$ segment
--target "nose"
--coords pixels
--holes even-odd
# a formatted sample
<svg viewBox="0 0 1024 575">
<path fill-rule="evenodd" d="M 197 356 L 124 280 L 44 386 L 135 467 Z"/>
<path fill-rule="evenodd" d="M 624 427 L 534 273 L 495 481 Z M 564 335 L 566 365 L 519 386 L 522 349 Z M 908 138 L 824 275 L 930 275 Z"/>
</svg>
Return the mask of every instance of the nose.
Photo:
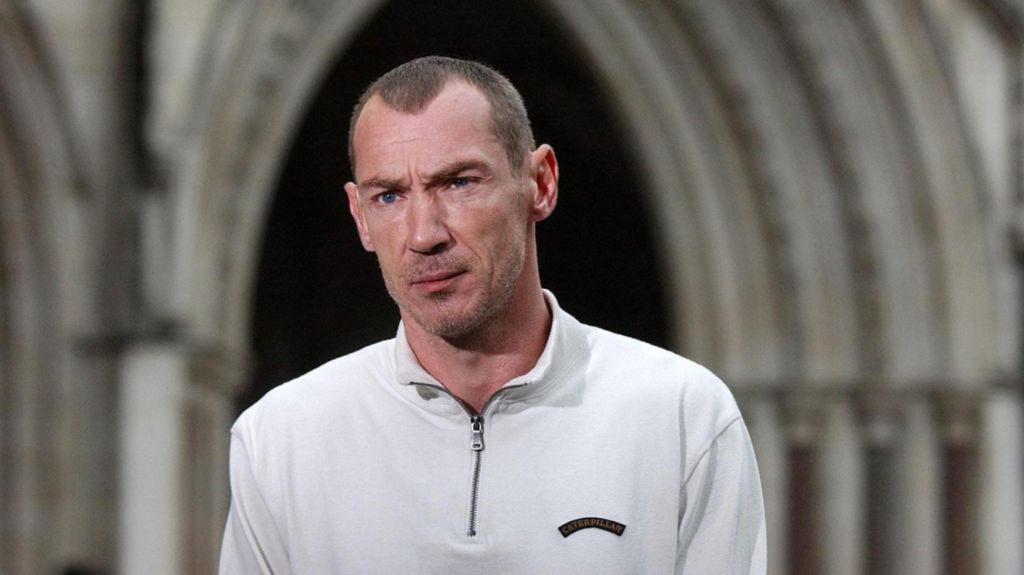
<svg viewBox="0 0 1024 575">
<path fill-rule="evenodd" d="M 448 250 L 451 246 L 452 238 L 445 221 L 444 208 L 435 196 L 428 193 L 413 194 L 406 213 L 408 229 L 408 246 L 410 250 L 426 255 L 441 253 Z"/>
</svg>

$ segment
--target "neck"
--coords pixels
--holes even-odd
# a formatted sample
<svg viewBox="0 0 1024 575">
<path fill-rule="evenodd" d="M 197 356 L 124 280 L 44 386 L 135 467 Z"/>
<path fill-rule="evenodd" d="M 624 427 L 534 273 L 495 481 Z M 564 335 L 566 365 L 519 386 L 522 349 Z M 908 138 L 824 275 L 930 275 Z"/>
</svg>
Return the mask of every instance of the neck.
<svg viewBox="0 0 1024 575">
<path fill-rule="evenodd" d="M 508 308 L 477 332 L 455 339 L 446 339 L 427 333 L 412 321 L 405 322 L 408 341 L 420 364 L 453 394 L 476 411 L 481 411 L 492 395 L 508 381 L 529 371 L 535 365 L 545 346 L 551 324 L 551 315 L 538 283 L 522 297 L 514 298 Z"/>
</svg>

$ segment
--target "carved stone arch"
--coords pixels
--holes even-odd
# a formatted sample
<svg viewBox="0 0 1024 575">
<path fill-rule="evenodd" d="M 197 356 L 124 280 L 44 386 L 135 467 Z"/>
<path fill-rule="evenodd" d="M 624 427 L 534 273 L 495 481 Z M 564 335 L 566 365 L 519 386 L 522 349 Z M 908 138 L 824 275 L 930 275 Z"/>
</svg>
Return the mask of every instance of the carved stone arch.
<svg viewBox="0 0 1024 575">
<path fill-rule="evenodd" d="M 941 39 L 932 34 L 936 25 L 923 9 L 909 10 L 881 2 L 867 2 L 865 11 L 888 58 L 892 81 L 899 94 L 906 129 L 912 139 L 920 181 L 912 199 L 916 205 L 910 208 L 933 229 L 921 231 L 925 239 L 923 258 L 933 258 L 935 311 L 941 315 L 935 361 L 932 366 L 908 366 L 908 375 L 929 378 L 957 386 L 981 387 L 988 384 L 1007 368 L 998 356 L 996 316 L 998 296 L 994 282 L 998 274 L 999 252 L 1006 248 L 993 243 L 988 233 L 993 215 L 986 212 L 989 201 L 977 157 L 969 141 L 962 109 L 963 101 L 952 82 L 955 72 L 942 59 Z M 893 334 L 892 343 L 904 340 L 904 335 L 922 336 L 912 332 Z"/>
<path fill-rule="evenodd" d="M 210 343 L 244 363 L 256 264 L 264 219 L 286 151 L 304 109 L 341 46 L 349 40 L 379 0 L 344 2 L 271 3 L 258 10 L 247 4 L 227 3 L 219 19 L 228 30 L 210 49 L 215 64 L 208 70 L 209 81 L 199 98 L 202 107 L 179 185 L 176 278 L 177 307 L 195 341 Z"/>
<path fill-rule="evenodd" d="M 69 136 L 45 59 L 33 31 L 19 11 L 13 9 L 0 18 L 0 224 L 0 465 L 0 570 L 13 573 L 45 572 L 53 569 L 68 535 L 65 515 L 71 506 L 64 484 L 61 443 L 67 411 L 64 366 L 67 360 L 65 302 L 68 292 L 60 289 L 61 263 L 64 250 L 58 233 L 62 218 L 59 201 L 75 191 L 76 174 L 67 144 Z"/>
<path fill-rule="evenodd" d="M 870 374 L 886 379 L 917 380 L 938 372 L 978 371 L 992 336 L 988 259 L 974 183 L 949 89 L 920 30 L 880 29 L 895 19 L 875 2 L 856 9 L 830 2 L 803 9 L 793 2 L 770 2 L 756 11 L 725 3 L 677 2 L 638 8 L 625 3 L 551 2 L 543 2 L 575 39 L 623 113 L 646 168 L 674 304 L 679 349 L 714 366 L 732 381 L 851 381 Z M 229 344 L 245 341 L 257 241 L 281 157 L 304 106 L 333 57 L 380 2 L 273 3 L 258 10 L 230 3 L 224 6 L 222 44 L 211 49 L 215 56 L 198 137 L 190 148 L 181 192 L 179 301 L 197 338 Z M 731 33 L 742 26 L 764 41 L 746 46 Z M 932 70 L 923 83 L 911 70 Z M 966 367 L 945 369 L 947 360 Z M 895 25 L 921 26 L 905 20 Z"/>
<path fill-rule="evenodd" d="M 689 205 L 709 204 L 714 195 L 734 196 L 737 206 L 760 196 L 762 208 L 752 220 L 763 232 L 750 237 L 769 246 L 760 250 L 708 234 L 693 247 L 714 251 L 708 267 L 685 270 L 689 274 L 714 274 L 713 266 L 750 267 L 750 253 L 771 256 L 757 268 L 786 295 L 779 298 L 769 288 L 742 302 L 742 310 L 717 310 L 714 284 L 684 297 L 715 309 L 717 319 L 760 317 L 756 310 L 779 304 L 778 329 L 752 339 L 754 349 L 770 349 L 780 341 L 790 361 L 775 375 L 813 383 L 858 381 L 866 377 L 910 383 L 961 371 L 948 362 L 974 364 L 972 379 L 995 366 L 989 352 L 978 347 L 979 338 L 994 349 L 992 261 L 972 158 L 962 126 L 956 122 L 956 97 L 936 58 L 932 38 L 922 37 L 925 19 L 884 13 L 892 7 L 885 3 L 775 2 L 760 4 L 680 2 L 667 4 L 677 9 L 635 11 L 632 17 L 646 21 L 645 34 L 629 34 L 629 14 L 608 4 L 603 47 L 634 43 L 629 71 L 637 75 L 631 87 L 654 94 L 658 83 L 673 86 L 652 103 L 663 108 L 656 124 L 677 134 L 714 122 L 735 126 L 733 134 L 705 131 L 696 152 L 677 146 L 675 156 L 691 174 L 700 162 L 713 170 L 748 169 L 747 179 L 718 173 L 693 189 L 665 184 L 663 192 L 696 196 Z M 757 373 L 749 367 L 733 372 L 735 347 L 723 346 L 708 361 L 743 380 Z M 687 62 L 685 38 L 703 55 L 702 70 Z M 698 95 L 710 87 L 722 101 L 721 106 L 701 106 Z M 751 158 L 745 163 L 726 164 L 719 159 L 731 153 Z M 681 101 L 685 116 L 670 111 L 672 97 Z M 734 217 L 707 224 L 707 228 L 745 221 Z M 576 4 L 566 8 L 566 19 L 580 20 Z M 655 131 L 646 126 L 639 137 L 641 146 Z M 713 221 L 716 214 L 703 212 L 699 218 Z M 710 86 L 699 86 L 702 72 Z"/>
<path fill-rule="evenodd" d="M 777 379 L 788 347 L 777 343 L 786 337 L 777 304 L 781 298 L 777 247 L 769 238 L 776 233 L 758 212 L 759 201 L 749 182 L 723 110 L 700 74 L 695 55 L 680 55 L 679 39 L 661 24 L 662 38 L 650 39 L 639 27 L 658 23 L 650 14 L 625 4 L 543 2 L 577 40 L 591 66 L 603 74 L 612 99 L 633 126 L 634 140 L 646 165 L 659 230 L 677 319 L 678 346 L 696 358 L 715 364 L 728 376 L 750 381 Z M 214 63 L 195 138 L 189 146 L 179 190 L 177 289 L 179 309 L 196 339 L 236 347 L 245 340 L 258 238 L 281 155 L 302 109 L 334 55 L 380 2 L 274 4 L 260 10 L 231 4 L 221 16 L 224 44 L 211 49 Z M 716 195 L 715 190 L 732 190 L 731 194 Z"/>
<path fill-rule="evenodd" d="M 791 350 L 784 327 L 790 320 L 786 307 L 764 304 L 779 301 L 780 276 L 787 272 L 779 266 L 780 246 L 771 240 L 776 231 L 758 207 L 766 200 L 755 186 L 734 127 L 701 60 L 703 55 L 688 35 L 680 34 L 682 14 L 653 4 L 641 9 L 626 3 L 593 3 L 551 2 L 567 31 L 576 38 L 584 58 L 598 73 L 615 105 L 621 110 L 648 179 L 647 194 L 653 199 L 655 224 L 665 258 L 678 349 L 716 369 L 733 383 L 773 381 L 786 369 L 783 350 Z"/>
<path fill-rule="evenodd" d="M 670 284 L 679 347 L 738 386 L 823 387 L 844 394 L 848 384 L 984 383 L 1000 365 L 995 357 L 994 248 L 986 233 L 984 202 L 954 92 L 922 15 L 898 12 L 917 3 L 768 0 L 753 7 L 743 1 L 590 2 L 539 0 L 572 36 L 623 117 L 644 167 Z M 222 3 L 199 106 L 177 184 L 176 306 L 194 342 L 221 348 L 233 361 L 244 361 L 259 238 L 278 169 L 301 114 L 333 59 L 382 1 Z"/>
<path fill-rule="evenodd" d="M 739 380 L 842 380 L 862 376 L 866 365 L 892 379 L 918 379 L 945 367 L 946 357 L 977 372 L 992 338 L 989 274 L 978 191 L 953 96 L 921 23 L 876 2 L 861 3 L 773 1 L 754 11 L 735 3 L 672 2 L 639 8 L 627 3 L 552 2 L 543 2 L 576 40 L 632 127 L 635 145 L 646 163 L 679 309 L 681 347 Z M 179 298 L 184 314 L 200 339 L 228 342 L 244 341 L 256 241 L 280 159 L 297 119 L 330 61 L 379 1 L 270 3 L 258 8 L 225 2 L 197 120 L 179 184 Z M 881 360 L 857 349 L 892 345 L 896 355 L 916 358 Z M 738 28 L 749 32 L 745 38 L 731 35 Z"/>
<path fill-rule="evenodd" d="M 836 41 L 836 33 L 819 33 L 810 53 L 821 54 L 817 68 L 847 142 L 845 155 L 853 164 L 877 268 L 878 334 L 886 355 L 881 377 L 897 384 L 912 385 L 925 381 L 982 386 L 1007 367 L 997 356 L 996 281 L 1003 246 L 991 241 L 989 199 L 963 116 L 962 99 L 953 80 L 957 72 L 941 59 L 943 39 L 933 32 L 939 26 L 922 6 L 863 1 L 832 8 L 847 22 L 849 39 L 845 44 Z M 822 27 L 803 24 L 807 37 Z M 868 94 L 867 107 L 855 100 L 859 94 Z M 829 74 L 830 65 L 846 71 L 841 74 Z"/>
<path fill-rule="evenodd" d="M 938 377 L 979 382 L 994 369 L 993 247 L 988 244 L 982 195 L 948 75 L 936 58 L 937 48 L 925 33 L 926 19 L 917 14 L 898 14 L 890 4 L 777 1 L 752 9 L 748 4 L 679 2 L 632 11 L 611 2 L 589 11 L 572 2 L 563 5 L 566 25 L 596 49 L 588 52 L 596 67 L 607 66 L 606 74 L 632 122 L 652 173 L 666 175 L 652 192 L 672 203 L 672 195 L 690 198 L 666 212 L 679 219 L 694 209 L 695 237 L 675 238 L 670 230 L 663 238 L 679 250 L 673 267 L 686 277 L 705 276 L 705 281 L 681 280 L 684 314 L 689 328 L 707 329 L 705 319 L 748 338 L 747 345 L 730 345 L 728 337 L 708 339 L 714 351 L 688 346 L 687 351 L 721 369 L 731 380 L 755 379 L 769 365 L 777 378 L 820 383 L 880 379 L 911 384 Z M 731 224 L 759 229 L 747 238 L 761 247 L 714 232 Z M 743 358 L 781 347 L 788 360 L 767 360 L 759 369 Z M 730 298 L 719 279 L 755 285 L 748 297 Z M 762 207 L 745 220 L 738 205 Z M 619 49 L 628 65 L 613 65 Z M 687 137 L 696 137 L 697 147 L 686 147 Z M 745 271 L 722 275 L 721 268 Z M 694 49 L 704 60 L 693 62 Z"/>
</svg>

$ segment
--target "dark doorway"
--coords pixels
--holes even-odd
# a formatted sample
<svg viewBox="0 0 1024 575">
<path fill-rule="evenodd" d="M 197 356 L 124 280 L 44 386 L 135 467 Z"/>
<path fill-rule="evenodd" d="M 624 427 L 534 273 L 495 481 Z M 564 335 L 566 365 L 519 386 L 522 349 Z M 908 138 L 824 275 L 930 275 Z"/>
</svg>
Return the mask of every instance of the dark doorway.
<svg viewBox="0 0 1024 575">
<path fill-rule="evenodd" d="M 394 334 L 399 316 L 386 294 L 373 255 L 363 252 L 347 210 L 343 188 L 350 175 L 346 149 L 348 114 L 359 93 L 370 81 L 394 66 L 420 55 L 439 54 L 470 58 L 488 63 L 508 76 L 524 95 L 538 141 L 552 144 L 560 161 L 562 177 L 559 205 L 553 217 L 538 226 L 542 282 L 557 295 L 562 306 L 583 321 L 664 346 L 668 344 L 667 306 L 646 209 L 645 184 L 617 123 L 616 113 L 580 54 L 551 15 L 537 3 L 517 1 L 489 2 L 399 0 L 388 4 L 374 16 L 342 54 L 309 107 L 285 164 L 267 224 L 255 300 L 252 343 L 256 362 L 251 392 L 240 401 L 243 408 L 269 389 L 325 361 Z"/>
</svg>

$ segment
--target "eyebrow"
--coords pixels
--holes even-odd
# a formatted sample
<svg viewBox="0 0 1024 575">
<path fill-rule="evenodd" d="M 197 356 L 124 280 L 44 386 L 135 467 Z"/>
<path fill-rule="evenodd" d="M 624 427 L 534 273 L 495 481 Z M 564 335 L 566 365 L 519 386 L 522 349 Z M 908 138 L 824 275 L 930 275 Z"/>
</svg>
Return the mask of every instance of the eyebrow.
<svg viewBox="0 0 1024 575">
<path fill-rule="evenodd" d="M 474 159 L 456 161 L 445 165 L 425 178 L 428 187 L 453 178 L 466 171 L 477 170 L 490 173 L 490 165 L 485 161 Z M 362 188 L 392 190 L 405 188 L 406 184 L 404 178 L 373 177 L 358 186 Z"/>
<path fill-rule="evenodd" d="M 361 189 L 380 189 L 391 190 L 403 188 L 403 182 L 399 179 L 378 178 L 374 177 L 356 186 Z"/>
<path fill-rule="evenodd" d="M 490 173 L 490 165 L 482 160 L 471 159 L 458 161 L 452 163 L 444 166 L 426 179 L 429 184 L 434 184 L 446 181 L 455 177 L 467 171 L 476 170 L 487 173 Z"/>
</svg>

